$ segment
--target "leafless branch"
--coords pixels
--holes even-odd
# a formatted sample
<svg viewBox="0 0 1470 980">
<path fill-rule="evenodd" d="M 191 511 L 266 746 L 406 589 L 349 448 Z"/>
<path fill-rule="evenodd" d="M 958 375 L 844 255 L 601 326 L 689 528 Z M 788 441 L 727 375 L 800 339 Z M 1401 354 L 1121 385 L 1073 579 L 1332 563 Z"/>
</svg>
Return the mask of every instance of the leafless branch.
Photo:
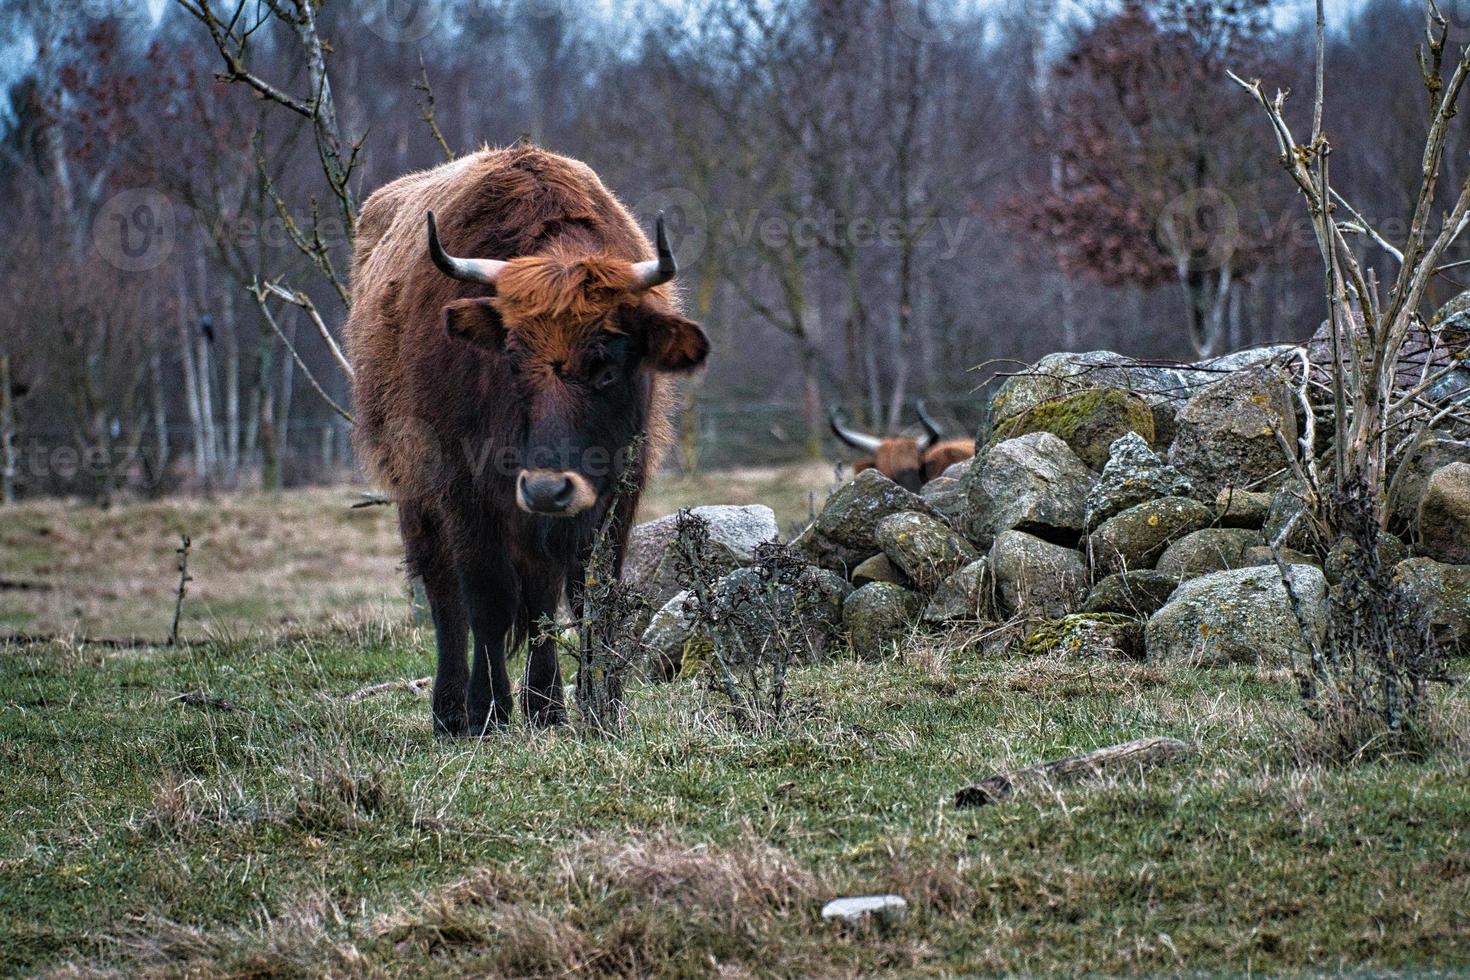
<svg viewBox="0 0 1470 980">
<path fill-rule="evenodd" d="M 268 304 L 267 293 L 281 295 L 280 287 L 268 286 L 257 281 L 250 289 L 265 320 L 281 341 L 319 397 L 336 413 L 350 424 L 354 421 L 350 413 L 334 400 L 325 390 L 300 355 L 285 333 L 280 327 Z M 287 295 L 288 302 L 295 303 L 294 297 Z"/>
<path fill-rule="evenodd" d="M 415 90 L 424 96 L 418 103 L 420 115 L 438 144 L 446 160 L 453 161 L 458 156 L 449 145 L 444 136 L 437 120 L 435 98 L 429 79 L 421 48 L 419 58 L 421 77 L 414 85 Z"/>
</svg>

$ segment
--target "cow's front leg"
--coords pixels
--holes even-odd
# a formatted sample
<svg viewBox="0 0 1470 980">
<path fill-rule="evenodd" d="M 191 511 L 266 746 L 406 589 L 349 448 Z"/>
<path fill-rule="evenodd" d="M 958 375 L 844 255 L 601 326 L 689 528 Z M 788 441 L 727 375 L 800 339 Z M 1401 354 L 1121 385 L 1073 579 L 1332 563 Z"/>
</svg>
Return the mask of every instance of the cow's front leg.
<svg viewBox="0 0 1470 980">
<path fill-rule="evenodd" d="M 468 735 L 480 735 L 510 723 L 512 707 L 512 690 L 506 667 L 506 645 L 520 605 L 519 584 L 510 563 L 491 559 L 478 563 L 462 575 L 462 589 L 474 639 L 474 652 L 466 700 L 469 721 Z"/>
<path fill-rule="evenodd" d="M 411 501 L 401 501 L 399 507 L 400 532 L 405 546 L 406 564 L 410 575 L 417 574 L 422 578 L 435 629 L 437 661 L 432 693 L 433 733 L 440 737 L 462 735 L 467 727 L 466 704 L 468 625 L 459 577 L 454 570 L 438 518 Z"/>
<path fill-rule="evenodd" d="M 566 720 L 565 703 L 557 650 L 555 616 L 564 590 L 563 577 L 559 574 L 546 574 L 539 577 L 523 578 L 522 591 L 529 631 L 528 657 L 525 683 L 522 693 L 522 709 L 529 722 L 539 727 L 564 724 Z"/>
</svg>

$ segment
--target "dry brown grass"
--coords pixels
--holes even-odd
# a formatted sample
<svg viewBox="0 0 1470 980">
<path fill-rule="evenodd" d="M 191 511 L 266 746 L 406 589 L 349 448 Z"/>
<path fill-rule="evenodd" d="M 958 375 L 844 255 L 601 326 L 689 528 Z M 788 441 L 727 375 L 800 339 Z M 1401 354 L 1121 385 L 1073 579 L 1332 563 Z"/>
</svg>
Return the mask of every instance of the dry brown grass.
<svg viewBox="0 0 1470 980">
<path fill-rule="evenodd" d="M 164 639 L 169 630 L 178 578 L 175 553 L 181 533 L 192 537 L 191 583 L 180 632 L 187 641 L 214 634 L 236 638 L 331 625 L 339 627 L 401 618 L 407 610 L 395 513 L 391 507 L 350 508 L 361 488 L 344 486 L 262 493 L 219 494 L 214 497 L 123 502 L 106 509 L 68 501 L 31 501 L 5 510 L 0 539 L 0 632 L 92 637 Z M 651 519 L 687 506 L 710 503 L 768 503 L 784 529 L 804 524 L 809 494 L 820 504 L 832 482 L 832 470 L 824 464 L 707 473 L 694 477 L 660 475 L 644 498 L 639 519 Z"/>
<path fill-rule="evenodd" d="M 577 974 L 624 976 L 675 975 L 719 969 L 726 975 L 763 975 L 769 962 L 761 957 L 793 917 L 809 917 L 823 889 L 816 875 L 748 832 L 737 846 L 723 847 L 687 842 L 667 834 L 650 836 L 602 834 L 588 837 L 560 851 L 552 878 L 534 879 L 510 866 L 489 866 L 423 900 L 418 906 L 378 921 L 370 930 L 405 955 L 442 955 L 455 963 L 446 973 L 489 976 L 551 976 Z M 705 949 L 705 959 L 689 960 L 691 949 Z"/>
</svg>

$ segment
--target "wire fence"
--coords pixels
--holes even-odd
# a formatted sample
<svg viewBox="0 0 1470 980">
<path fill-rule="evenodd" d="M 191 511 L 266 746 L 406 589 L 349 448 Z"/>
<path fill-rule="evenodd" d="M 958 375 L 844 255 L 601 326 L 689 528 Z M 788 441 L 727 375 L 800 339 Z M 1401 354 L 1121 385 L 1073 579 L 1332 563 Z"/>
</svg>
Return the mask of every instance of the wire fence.
<svg viewBox="0 0 1470 980">
<path fill-rule="evenodd" d="M 192 423 L 174 421 L 161 429 L 151 424 L 125 431 L 116 425 L 107 433 L 84 436 L 76 430 L 52 425 L 22 426 L 16 438 L 16 488 L 21 496 L 73 495 L 106 497 L 117 491 L 180 492 L 214 488 L 252 488 L 270 482 L 290 487 L 351 481 L 359 476 L 348 424 L 334 417 L 292 420 L 272 433 L 277 476 L 267 479 L 265 436 L 257 427 L 243 422 L 233 440 L 224 419 L 218 419 L 202 440 Z M 802 406 L 794 403 L 733 404 L 706 401 L 691 414 L 695 437 L 693 459 L 683 443 L 667 456 L 668 466 L 709 471 L 798 463 L 812 459 L 808 419 Z M 984 400 L 975 396 L 925 399 L 926 409 L 951 438 L 975 436 L 982 420 Z M 831 461 L 851 459 L 853 452 L 830 433 L 824 411 L 819 423 L 818 458 Z M 902 413 L 904 434 L 920 435 L 915 405 L 909 402 Z"/>
</svg>

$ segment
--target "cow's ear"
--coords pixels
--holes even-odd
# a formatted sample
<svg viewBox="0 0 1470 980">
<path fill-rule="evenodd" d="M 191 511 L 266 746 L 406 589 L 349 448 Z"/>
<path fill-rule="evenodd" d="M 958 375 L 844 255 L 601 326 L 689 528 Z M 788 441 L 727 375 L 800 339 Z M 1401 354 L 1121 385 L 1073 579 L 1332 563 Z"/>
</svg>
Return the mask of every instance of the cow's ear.
<svg viewBox="0 0 1470 980">
<path fill-rule="evenodd" d="M 491 350 L 501 350 L 505 339 L 505 328 L 501 317 L 490 298 L 469 298 L 455 301 L 444 308 L 445 328 L 449 336 Z"/>
<path fill-rule="evenodd" d="M 683 317 L 649 307 L 645 304 L 634 308 L 630 316 L 631 330 L 641 343 L 649 363 L 655 370 L 674 373 L 691 371 L 704 363 L 710 350 L 709 340 L 701 327 L 696 323 Z"/>
</svg>

